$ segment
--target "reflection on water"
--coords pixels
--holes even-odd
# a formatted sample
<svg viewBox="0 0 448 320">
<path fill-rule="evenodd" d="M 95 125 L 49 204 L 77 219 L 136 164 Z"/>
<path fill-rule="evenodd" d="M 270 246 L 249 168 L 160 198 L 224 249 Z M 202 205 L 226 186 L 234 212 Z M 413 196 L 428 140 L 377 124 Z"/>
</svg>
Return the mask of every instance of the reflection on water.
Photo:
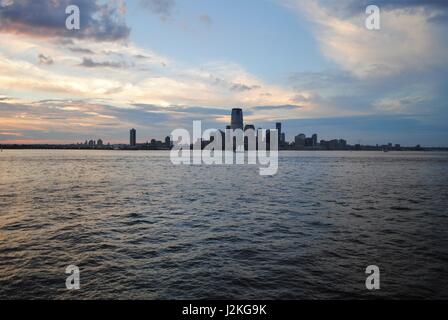
<svg viewBox="0 0 448 320">
<path fill-rule="evenodd" d="M 320 298 L 448 298 L 448 220 L 448 153 L 293 152 L 281 154 L 278 176 L 260 177 L 257 166 L 172 166 L 167 152 L 78 151 L 5 151 L 0 155 L 0 298 L 113 298 L 170 299 L 223 298 L 261 299 Z M 65 267 L 73 263 L 81 268 L 81 291 L 69 292 L 65 289 Z M 373 263 L 381 268 L 381 291 L 370 292 L 365 289 L 365 268 Z"/>
</svg>

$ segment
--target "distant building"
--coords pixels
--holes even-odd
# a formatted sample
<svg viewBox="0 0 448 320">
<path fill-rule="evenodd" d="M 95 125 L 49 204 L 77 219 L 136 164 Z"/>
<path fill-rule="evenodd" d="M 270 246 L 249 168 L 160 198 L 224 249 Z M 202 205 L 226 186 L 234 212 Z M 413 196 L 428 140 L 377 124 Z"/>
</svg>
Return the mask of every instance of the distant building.
<svg viewBox="0 0 448 320">
<path fill-rule="evenodd" d="M 245 125 L 244 130 L 245 131 L 250 130 L 254 130 L 255 132 L 255 126 L 253 125 L 247 124 L 249 125 Z"/>
<path fill-rule="evenodd" d="M 137 145 L 136 140 L 136 131 L 135 129 L 131 129 L 130 132 L 130 145 L 131 147 L 135 147 Z"/>
<path fill-rule="evenodd" d="M 279 122 L 277 122 L 276 125 L 276 129 L 278 132 L 278 144 L 279 146 L 282 145 L 282 124 Z"/>
<path fill-rule="evenodd" d="M 97 144 L 98 147 L 103 147 L 104 144 L 102 139 L 98 139 Z"/>
<path fill-rule="evenodd" d="M 231 123 L 231 129 L 236 130 L 236 129 L 240 129 L 243 130 L 244 126 L 243 116 L 243 112 L 242 109 L 236 108 L 232 110 Z"/>
<path fill-rule="evenodd" d="M 307 138 L 309 137 L 305 138 L 305 146 L 308 147 L 313 147 L 314 145 L 313 138 Z"/>
<path fill-rule="evenodd" d="M 232 130 L 232 126 L 231 125 L 227 125 L 226 127 L 226 131 L 225 132 L 223 141 L 224 145 L 224 146 L 228 146 L 232 145 L 232 141 L 233 141 L 231 137 L 232 136 L 230 132 Z"/>
<path fill-rule="evenodd" d="M 320 143 L 321 147 L 328 150 L 346 150 L 347 148 L 347 141 L 342 139 L 333 139 L 335 140 L 328 141 L 322 140 Z"/>
<path fill-rule="evenodd" d="M 225 138 L 226 136 L 225 131 L 219 130 L 219 132 L 221 135 L 221 141 L 223 145 L 223 149 L 225 145 Z"/>
<path fill-rule="evenodd" d="M 295 147 L 297 148 L 301 148 L 305 146 L 305 142 L 306 136 L 304 134 L 300 134 L 295 137 Z"/>
<path fill-rule="evenodd" d="M 313 147 L 317 147 L 318 143 L 318 136 L 317 134 L 313 134 L 312 137 L 312 145 Z"/>
<path fill-rule="evenodd" d="M 338 149 L 338 140 L 330 140 L 328 143 L 328 149 L 330 150 L 334 150 Z"/>
<path fill-rule="evenodd" d="M 266 145 L 269 146 L 270 146 L 271 138 L 271 130 L 269 129 L 267 130 L 266 131 Z"/>
<path fill-rule="evenodd" d="M 172 137 L 168 136 L 165 138 L 165 143 L 166 147 L 171 148 L 172 146 L 171 138 Z"/>
<path fill-rule="evenodd" d="M 249 150 L 249 133 L 246 131 L 252 130 L 252 133 L 251 131 L 250 136 L 253 138 L 251 139 L 255 138 L 255 140 L 250 140 L 253 141 L 256 143 L 257 146 L 258 140 L 257 133 L 254 125 L 248 124 L 249 125 L 245 125 L 244 130 L 245 134 L 244 141 L 245 150 Z"/>
</svg>

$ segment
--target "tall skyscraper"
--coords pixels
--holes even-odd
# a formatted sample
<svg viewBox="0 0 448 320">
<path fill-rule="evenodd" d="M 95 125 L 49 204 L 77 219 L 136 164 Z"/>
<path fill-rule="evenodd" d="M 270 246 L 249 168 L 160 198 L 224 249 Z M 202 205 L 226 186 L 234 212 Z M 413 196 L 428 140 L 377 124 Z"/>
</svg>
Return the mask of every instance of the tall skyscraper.
<svg viewBox="0 0 448 320">
<path fill-rule="evenodd" d="M 130 145 L 131 147 L 135 147 L 136 145 L 136 131 L 135 129 L 131 129 L 130 132 Z"/>
<path fill-rule="evenodd" d="M 282 124 L 281 122 L 277 122 L 275 125 L 275 129 L 277 129 L 278 133 L 278 139 L 279 137 L 279 140 L 282 135 Z"/>
<path fill-rule="evenodd" d="M 232 110 L 231 123 L 231 129 L 236 130 L 236 129 L 240 129 L 242 130 L 244 129 L 243 118 L 243 113 L 242 109 L 236 108 Z"/>
<path fill-rule="evenodd" d="M 277 124 L 276 122 L 276 129 L 278 132 L 278 142 L 280 146 L 282 143 L 282 125 L 279 121 Z"/>
</svg>

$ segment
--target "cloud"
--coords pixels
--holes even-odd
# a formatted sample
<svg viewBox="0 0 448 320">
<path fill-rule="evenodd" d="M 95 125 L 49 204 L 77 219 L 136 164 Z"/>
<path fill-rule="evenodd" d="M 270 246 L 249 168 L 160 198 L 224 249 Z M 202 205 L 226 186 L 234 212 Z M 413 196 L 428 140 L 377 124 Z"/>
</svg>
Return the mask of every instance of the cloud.
<svg viewBox="0 0 448 320">
<path fill-rule="evenodd" d="M 161 139 L 176 128 L 191 128 L 192 120 L 202 120 L 204 129 L 209 128 L 223 129 L 230 120 L 231 107 L 223 108 L 200 106 L 163 106 L 155 104 L 140 104 L 121 106 L 91 102 L 87 100 L 45 100 L 28 103 L 0 102 L 0 122 L 2 126 L 0 137 L 1 143 L 20 143 L 25 141 L 36 143 L 44 141 L 54 143 L 72 143 L 94 138 L 117 143 L 127 141 L 130 127 L 138 128 L 139 141 L 144 142 L 153 138 Z M 448 131 L 447 121 L 439 121 L 433 117 L 412 114 L 406 115 L 392 115 L 383 113 L 378 115 L 325 117 L 302 119 L 288 117 L 290 112 L 301 107 L 293 105 L 280 105 L 276 106 L 259 106 L 244 108 L 246 123 L 253 123 L 256 127 L 273 128 L 275 120 L 282 121 L 289 140 L 299 133 L 311 134 L 317 132 L 322 139 L 344 138 L 355 144 L 362 138 L 362 143 L 381 144 L 390 142 L 411 145 L 421 144 L 427 146 L 444 145 Z M 258 115 L 265 113 L 270 114 L 269 118 L 254 121 Z"/>
<path fill-rule="evenodd" d="M 0 3 L 0 7 L 6 7 L 12 5 L 14 2 L 14 0 L 1 0 Z"/>
<path fill-rule="evenodd" d="M 301 16 L 309 19 L 314 34 L 323 54 L 335 64 L 334 69 L 310 72 L 298 72 L 289 76 L 290 83 L 298 92 L 293 101 L 299 104 L 306 103 L 307 107 L 303 109 L 302 118 L 335 117 L 373 117 L 380 115 L 385 118 L 413 116 L 420 121 L 431 118 L 432 122 L 448 120 L 447 92 L 448 82 L 445 75 L 448 71 L 447 46 L 444 38 L 448 28 L 448 24 L 434 24 L 432 18 L 447 11 L 447 1 L 379 1 L 373 3 L 381 7 L 381 30 L 369 31 L 364 26 L 366 16 L 365 7 L 372 2 L 347 0 L 343 1 L 310 0 L 306 2 L 289 0 L 287 4 Z"/>
<path fill-rule="evenodd" d="M 363 11 L 369 5 L 374 4 L 381 8 L 388 9 L 392 9 L 413 8 L 417 7 L 436 8 L 448 8 L 448 2 L 444 0 L 377 0 L 373 1 L 367 0 L 349 0 L 347 1 L 337 1 L 339 2 L 332 5 L 341 7 L 347 11 L 354 13 L 355 12 Z"/>
<path fill-rule="evenodd" d="M 229 107 L 233 106 L 280 105 L 290 103 L 295 91 L 268 83 L 248 72 L 237 64 L 226 62 L 212 63 L 194 67 L 187 66 L 162 56 L 148 49 L 139 47 L 131 43 L 115 42 L 102 43 L 86 40 L 74 39 L 69 46 L 61 46 L 59 42 L 45 41 L 41 39 L 18 37 L 14 35 L 0 33 L 0 42 L 11 44 L 0 49 L 0 86 L 9 95 L 13 92 L 19 92 L 18 97 L 22 96 L 21 91 L 47 98 L 70 98 L 75 97 L 103 99 L 106 103 L 122 104 L 137 103 L 155 104 L 165 106 L 176 105 Z M 58 68 L 46 68 L 35 63 L 36 57 L 41 52 L 58 62 Z M 88 56 L 81 52 L 73 52 L 68 48 L 82 48 L 94 52 L 95 56 Z M 86 68 L 81 71 L 79 67 Z"/>
<path fill-rule="evenodd" d="M 407 113 L 408 109 L 415 110 L 415 106 L 424 107 L 431 102 L 425 99 L 425 97 L 410 94 L 402 97 L 389 97 L 380 99 L 375 102 L 374 105 L 378 110 L 383 111 L 391 111 L 394 113 Z"/>
<path fill-rule="evenodd" d="M 151 59 L 151 57 L 147 55 L 137 54 L 133 56 L 136 58 L 141 59 Z"/>
<path fill-rule="evenodd" d="M 45 54 L 39 54 L 38 56 L 39 64 L 44 65 L 50 65 L 54 64 L 54 61 L 51 57 L 47 56 L 43 55 Z"/>
<path fill-rule="evenodd" d="M 442 6 L 434 4 L 425 6 L 385 6 L 383 28 L 380 32 L 370 32 L 364 29 L 364 10 L 358 12 L 351 7 L 343 6 L 341 1 L 291 1 L 295 10 L 311 21 L 311 28 L 324 55 L 331 61 L 331 70 L 296 72 L 279 85 L 247 71 L 243 66 L 228 60 L 206 61 L 194 66 L 159 55 L 146 47 L 139 47 L 130 40 L 102 42 L 106 39 L 127 39 L 120 36 L 105 35 L 108 23 L 116 22 L 116 27 L 125 26 L 121 1 L 89 1 L 88 18 L 80 23 L 92 27 L 88 30 L 82 30 L 76 37 L 59 28 L 65 25 L 65 11 L 62 18 L 50 8 L 65 1 L 43 1 L 11 1 L 10 5 L 15 11 L 0 10 L 0 42 L 9 44 L 0 48 L 0 87 L 5 96 L 0 96 L 0 126 L 2 132 L 21 132 L 27 140 L 47 140 L 63 138 L 69 141 L 83 140 L 98 137 L 114 141 L 127 140 L 129 128 L 138 127 L 140 136 L 160 138 L 176 127 L 191 127 L 191 120 L 203 120 L 217 128 L 223 128 L 229 121 L 231 107 L 243 107 L 247 123 L 271 125 L 276 121 L 295 121 L 320 118 L 347 118 L 341 122 L 337 130 L 349 130 L 350 121 L 367 124 L 353 117 L 374 117 L 380 132 L 382 123 L 392 126 L 385 120 L 389 115 L 399 125 L 398 116 L 421 124 L 432 116 L 431 121 L 448 122 L 448 93 L 446 47 L 443 37 L 446 33 L 446 25 L 431 20 L 444 10 Z M 163 18 L 173 14 L 174 1 L 168 1 L 168 6 L 153 7 L 152 11 Z M 314 120 L 315 132 L 335 126 Z M 16 3 L 28 3 L 34 11 L 24 13 Z M 48 68 L 45 61 L 57 61 L 57 67 Z M 109 8 L 115 8 L 115 15 L 107 16 Z M 35 62 L 41 53 L 43 65 Z M 53 99 L 34 102 L 27 99 Z M 340 134 L 328 131 L 330 138 Z M 354 1 L 344 1 L 346 5 L 355 5 Z M 299 128 L 289 131 L 298 133 L 303 129 Z M 417 128 L 411 125 L 407 129 Z"/>
<path fill-rule="evenodd" d="M 318 72 L 302 72 L 294 74 L 290 78 L 291 85 L 296 88 L 299 92 L 294 99 L 297 104 L 305 103 L 316 107 L 309 109 L 304 109 L 304 115 L 313 117 L 319 115 L 324 116 L 333 115 L 338 116 L 347 115 L 371 115 L 379 113 L 387 113 L 391 115 L 402 114 L 437 114 L 441 117 L 446 117 L 448 110 L 442 111 L 447 108 L 445 88 L 448 82 L 443 77 L 445 68 L 440 71 L 429 70 L 425 72 L 407 71 L 402 74 L 386 77 L 360 79 L 345 71 L 330 70 Z"/>
<path fill-rule="evenodd" d="M 6 137 L 6 138 L 17 137 L 22 137 L 23 135 L 23 133 L 9 132 L 0 132 L 0 136 L 2 136 L 2 139 Z"/>
<path fill-rule="evenodd" d="M 261 85 L 256 84 L 252 85 L 247 84 L 240 82 L 235 82 L 229 81 L 220 77 L 210 75 L 211 81 L 212 79 L 212 84 L 218 86 L 222 87 L 234 92 L 246 92 L 254 90 L 261 89 Z"/>
<path fill-rule="evenodd" d="M 410 1 L 393 1 L 381 11 L 381 30 L 370 31 L 365 28 L 365 7 L 359 10 L 357 1 L 342 1 L 334 2 L 313 0 L 304 2 L 295 0 L 289 0 L 287 4 L 309 19 L 315 25 L 314 32 L 324 55 L 335 62 L 344 69 L 354 74 L 359 78 L 374 77 L 383 77 L 401 73 L 410 69 L 421 70 L 432 68 L 446 64 L 448 60 L 445 53 L 448 49 L 446 43 L 443 39 L 445 34 L 441 29 L 430 21 L 439 12 L 442 4 L 437 1 L 431 1 L 425 6 L 424 2 Z M 380 0 L 379 5 L 387 3 Z M 412 10 L 408 9 L 412 4 Z"/>
<path fill-rule="evenodd" d="M 159 16 L 163 19 L 170 17 L 175 6 L 175 1 L 173 0 L 140 0 L 140 4 L 144 7 L 148 9 L 153 13 Z"/>
<path fill-rule="evenodd" d="M 125 5 L 123 1 L 115 1 L 105 2 L 97 0 L 65 0 L 45 1 L 23 0 L 8 1 L 9 5 L 0 7 L 0 32 L 19 34 L 24 34 L 33 36 L 50 38 L 54 37 L 81 38 L 95 39 L 97 41 L 114 41 L 127 39 L 130 32 L 124 21 L 124 10 Z M 81 17 L 81 30 L 68 30 L 65 26 L 66 19 L 68 16 L 65 12 L 68 5 L 77 5 L 80 9 Z"/>
<path fill-rule="evenodd" d="M 127 67 L 126 63 L 122 62 L 108 61 L 96 62 L 93 60 L 89 58 L 83 58 L 83 62 L 79 65 L 88 68 L 114 68 L 119 69 Z"/>
<path fill-rule="evenodd" d="M 90 49 L 78 47 L 71 47 L 67 49 L 70 51 L 76 53 L 86 54 L 90 54 L 92 55 L 96 53 Z"/>
<path fill-rule="evenodd" d="M 108 139 L 126 139 L 129 128 L 136 127 L 147 136 L 162 138 L 176 128 L 183 127 L 190 127 L 193 120 L 202 120 L 205 127 L 223 129 L 230 120 L 231 107 L 187 106 L 174 105 L 164 106 L 153 104 L 137 104 L 118 106 L 110 104 L 95 103 L 88 100 L 53 99 L 33 102 L 12 103 L 0 101 L 0 120 L 3 132 L 16 132 L 24 134 L 24 139 L 45 139 L 49 141 L 62 136 L 55 136 L 55 132 L 62 133 L 66 137 L 72 139 L 65 142 L 82 141 L 95 133 Z M 245 115 L 248 119 L 256 113 L 262 113 L 269 108 L 265 106 L 259 108 L 244 108 Z M 275 110 L 289 107 L 286 106 L 271 106 Z"/>
<path fill-rule="evenodd" d="M 217 108 L 202 106 L 179 106 L 171 105 L 173 106 L 164 107 L 156 105 L 148 104 L 134 104 L 134 106 L 147 110 L 159 112 L 182 113 L 186 113 L 198 115 L 204 115 L 211 116 L 209 115 L 218 116 L 229 115 L 229 108 Z"/>
<path fill-rule="evenodd" d="M 296 105 L 280 105 L 276 106 L 257 106 L 253 108 L 256 110 L 295 110 L 300 109 L 303 107 Z"/>
<path fill-rule="evenodd" d="M 255 85 L 249 86 L 244 84 L 236 83 L 237 84 L 233 84 L 230 88 L 230 90 L 234 91 L 238 91 L 241 92 L 253 90 L 258 89 L 261 87 L 257 85 Z"/>
<path fill-rule="evenodd" d="M 146 141 L 154 137 L 160 139 L 166 136 L 174 129 L 180 127 L 190 127 L 193 120 L 202 120 L 213 126 L 219 128 L 223 126 L 216 121 L 216 116 L 230 113 L 230 109 L 223 109 L 208 107 L 200 107 L 176 106 L 164 107 L 157 105 L 138 104 L 119 107 L 114 105 L 95 103 L 84 100 L 68 100 L 64 99 L 58 100 L 45 100 L 28 103 L 16 103 L 0 102 L 0 122 L 5 136 L 0 136 L 3 143 L 10 143 L 27 141 L 31 143 L 37 143 L 41 141 L 60 143 L 71 143 L 93 138 L 102 138 L 108 141 L 121 142 L 127 141 L 129 129 L 133 127 L 138 128 L 142 141 Z"/>
</svg>

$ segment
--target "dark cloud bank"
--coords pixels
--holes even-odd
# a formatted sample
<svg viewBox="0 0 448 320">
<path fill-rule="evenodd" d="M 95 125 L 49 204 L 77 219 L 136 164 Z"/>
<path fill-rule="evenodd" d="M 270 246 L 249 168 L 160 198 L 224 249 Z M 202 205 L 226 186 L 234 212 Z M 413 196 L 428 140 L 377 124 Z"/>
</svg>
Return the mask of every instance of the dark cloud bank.
<svg viewBox="0 0 448 320">
<path fill-rule="evenodd" d="M 126 39 L 128 38 L 130 31 L 123 19 L 123 14 L 118 3 L 113 1 L 103 2 L 96 0 L 60 0 L 56 1 L 16 0 L 11 0 L 8 5 L 0 6 L 0 31 L 21 34 L 26 34 L 41 37 L 69 37 L 93 39 L 97 41 L 114 41 Z M 68 30 L 65 26 L 66 19 L 68 16 L 65 11 L 69 5 L 75 5 L 79 7 L 81 15 L 81 30 Z"/>
</svg>

